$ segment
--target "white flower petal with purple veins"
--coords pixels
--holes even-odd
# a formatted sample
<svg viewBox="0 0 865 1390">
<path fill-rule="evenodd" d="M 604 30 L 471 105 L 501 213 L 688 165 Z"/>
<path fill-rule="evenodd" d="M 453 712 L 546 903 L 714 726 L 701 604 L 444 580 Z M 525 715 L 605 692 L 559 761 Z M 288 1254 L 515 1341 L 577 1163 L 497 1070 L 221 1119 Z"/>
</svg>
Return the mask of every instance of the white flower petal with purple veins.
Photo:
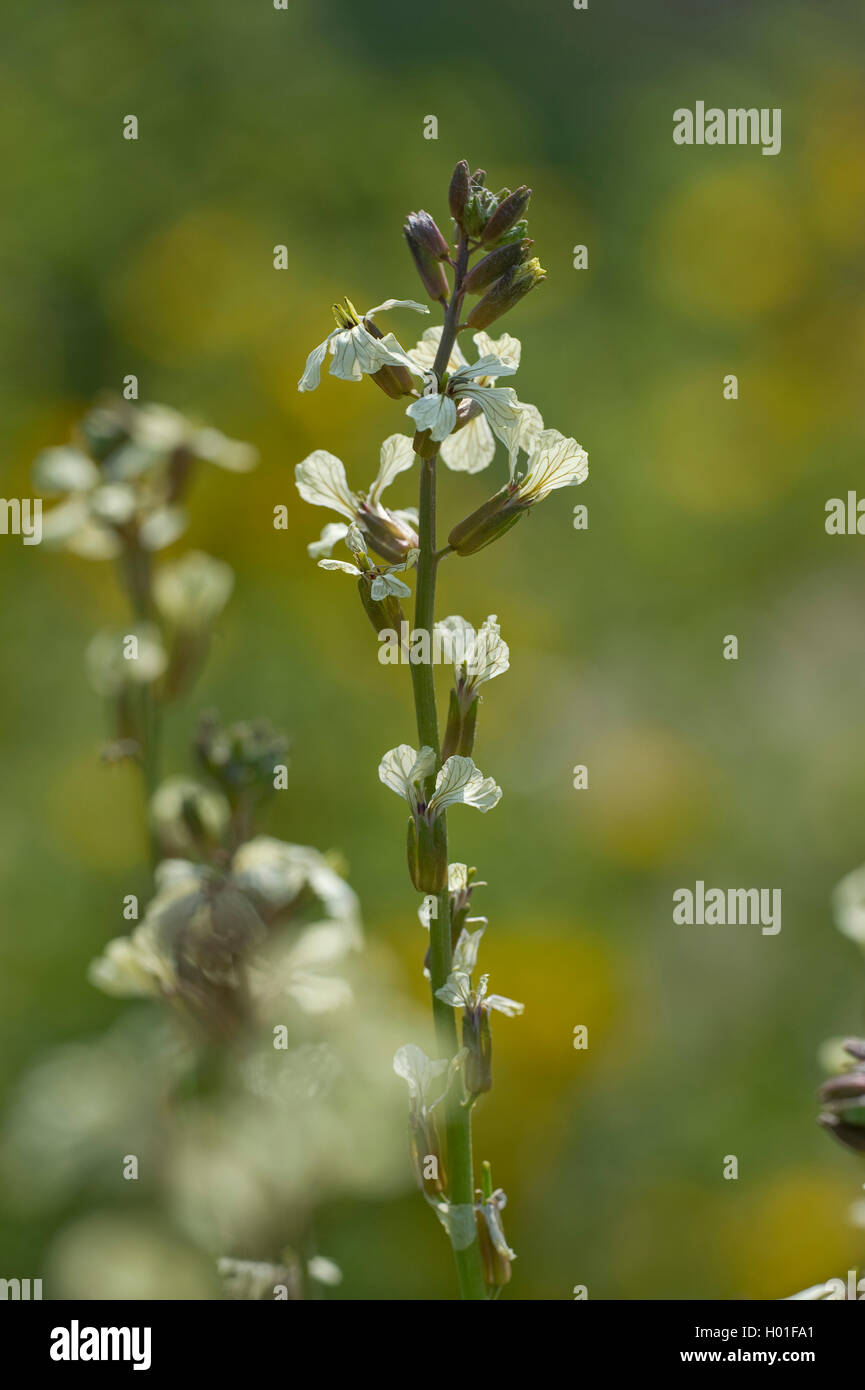
<svg viewBox="0 0 865 1390">
<path fill-rule="evenodd" d="M 449 396 L 434 392 L 418 399 L 407 408 L 406 412 L 414 421 L 419 432 L 429 431 L 432 440 L 438 442 L 446 438 L 453 431 L 457 418 L 456 404 Z"/>
<path fill-rule="evenodd" d="M 566 437 L 554 429 L 545 429 L 538 435 L 528 462 L 527 473 L 518 481 L 516 497 L 532 504 L 545 498 L 553 491 L 565 486 L 581 484 L 588 475 L 588 461 L 586 453 L 577 443 L 575 439 Z"/>
<path fill-rule="evenodd" d="M 403 744 L 388 751 L 381 760 L 378 771 L 380 780 L 393 791 L 401 796 L 413 806 L 416 800 L 416 791 L 421 782 L 433 772 L 436 760 L 434 750 L 425 744 L 418 752 L 412 746 Z"/>
<path fill-rule="evenodd" d="M 357 509 L 357 498 L 348 485 L 344 465 L 337 457 L 322 449 L 316 449 L 295 467 L 296 486 L 302 499 L 311 504 L 330 508 L 350 521 L 354 521 Z"/>
<path fill-rule="evenodd" d="M 492 462 L 495 454 L 495 439 L 483 413 L 479 413 L 461 428 L 455 431 L 442 443 L 441 457 L 446 466 L 451 470 L 473 474 L 483 470 Z"/>
<path fill-rule="evenodd" d="M 400 434 L 394 434 L 385 439 L 381 447 L 379 471 L 367 495 L 368 502 L 373 506 L 378 506 L 384 491 L 400 473 L 411 467 L 416 460 L 411 438 Z"/>
<path fill-rule="evenodd" d="M 423 372 L 428 373 L 432 371 L 440 342 L 443 329 L 440 324 L 426 329 L 417 345 L 410 351 L 410 355 Z M 460 367 L 465 365 L 466 360 L 457 342 L 455 342 L 446 368 L 447 372 L 454 372 Z"/>
<path fill-rule="evenodd" d="M 435 791 L 429 803 L 429 811 L 435 816 L 450 806 L 460 803 L 472 806 L 483 812 L 493 808 L 501 798 L 502 791 L 491 777 L 485 778 L 471 758 L 454 755 L 447 759 L 437 776 Z"/>
<path fill-rule="evenodd" d="M 478 359 L 475 363 L 462 366 L 451 376 L 451 384 L 455 392 L 459 393 L 462 386 L 481 378 L 488 377 L 494 379 L 515 374 L 518 366 L 505 362 L 494 354 L 488 354 Z"/>
</svg>

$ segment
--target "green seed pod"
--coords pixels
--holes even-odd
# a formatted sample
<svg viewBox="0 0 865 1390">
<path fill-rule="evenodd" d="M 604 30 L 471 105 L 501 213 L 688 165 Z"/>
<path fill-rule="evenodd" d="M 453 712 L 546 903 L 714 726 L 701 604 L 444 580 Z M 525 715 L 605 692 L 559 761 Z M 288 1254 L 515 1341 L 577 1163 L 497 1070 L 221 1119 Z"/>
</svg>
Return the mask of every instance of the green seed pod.
<svg viewBox="0 0 865 1390">
<path fill-rule="evenodd" d="M 479 294 L 489 286 L 504 273 L 517 265 L 526 258 L 525 253 L 533 244 L 532 239 L 522 239 L 498 248 L 487 255 L 474 266 L 463 282 L 463 287 L 466 292 L 473 295 Z"/>
<path fill-rule="evenodd" d="M 459 555 L 466 556 L 477 552 L 500 537 L 519 520 L 525 508 L 513 499 L 513 490 L 508 485 L 453 528 L 448 537 L 449 546 Z"/>
</svg>

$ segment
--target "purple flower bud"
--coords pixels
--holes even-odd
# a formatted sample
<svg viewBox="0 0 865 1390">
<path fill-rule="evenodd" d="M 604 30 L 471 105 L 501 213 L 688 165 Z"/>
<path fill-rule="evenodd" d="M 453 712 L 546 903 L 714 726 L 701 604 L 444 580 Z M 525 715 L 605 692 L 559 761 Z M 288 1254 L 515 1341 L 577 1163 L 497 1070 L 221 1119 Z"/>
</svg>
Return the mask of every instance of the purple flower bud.
<svg viewBox="0 0 865 1390">
<path fill-rule="evenodd" d="M 410 213 L 403 231 L 417 270 L 425 289 L 433 301 L 447 300 L 449 292 L 449 285 L 441 262 L 449 257 L 448 245 L 432 217 L 424 211 Z"/>
<path fill-rule="evenodd" d="M 498 248 L 481 259 L 470 271 L 463 282 L 463 287 L 466 292 L 473 295 L 479 294 L 493 284 L 495 280 L 527 258 L 525 253 L 533 244 L 532 239 L 522 239 Z"/>
<path fill-rule="evenodd" d="M 461 225 L 461 220 L 469 193 L 469 173 L 468 164 L 464 159 L 457 163 L 452 176 L 449 189 L 449 206 L 451 214 L 457 225 Z"/>
</svg>

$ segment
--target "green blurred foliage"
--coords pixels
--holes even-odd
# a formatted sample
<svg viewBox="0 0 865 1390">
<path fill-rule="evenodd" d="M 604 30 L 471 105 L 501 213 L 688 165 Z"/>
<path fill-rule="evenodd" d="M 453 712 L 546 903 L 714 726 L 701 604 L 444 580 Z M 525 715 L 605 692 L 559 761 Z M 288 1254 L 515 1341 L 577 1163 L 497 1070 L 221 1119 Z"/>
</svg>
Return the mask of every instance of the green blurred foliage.
<svg viewBox="0 0 865 1390">
<path fill-rule="evenodd" d="M 340 455 L 357 485 L 372 477 L 382 436 L 404 427 L 398 408 L 370 386 L 326 381 L 313 397 L 294 389 L 307 351 L 330 330 L 330 301 L 347 293 L 360 306 L 419 293 L 400 232 L 405 212 L 424 206 L 445 225 L 447 177 L 457 157 L 486 166 L 493 186 L 532 184 L 531 233 L 550 278 L 506 323 L 525 345 L 518 393 L 589 450 L 591 477 L 579 494 L 557 493 L 497 547 L 443 566 L 439 613 L 498 614 L 513 662 L 482 708 L 477 761 L 506 791 L 490 817 L 452 816 L 452 855 L 478 865 L 490 927 L 483 951 L 496 989 L 527 1001 L 525 1018 L 495 1025 L 496 1087 L 478 1108 L 478 1148 L 510 1195 L 506 1230 L 519 1256 L 509 1297 L 569 1298 L 576 1283 L 598 1298 L 779 1297 L 858 1263 L 864 1242 L 843 1221 L 862 1173 L 814 1127 L 818 1042 L 863 1027 L 862 962 L 833 929 L 827 900 L 837 878 L 864 859 L 865 570 L 858 541 L 824 535 L 824 505 L 860 478 L 865 327 L 865 88 L 861 5 L 676 1 L 662 6 L 443 0 L 430 16 L 391 0 L 291 0 L 288 11 L 237 0 L 11 2 L 3 19 L 0 143 L 7 213 L 0 235 L 0 413 L 4 494 L 26 496 L 34 452 L 60 441 L 96 391 L 137 373 L 143 397 L 192 411 L 262 450 L 256 474 L 199 479 L 190 543 L 230 561 L 239 582 L 196 699 L 174 717 L 167 744 L 174 770 L 185 771 L 196 708 L 216 705 L 226 718 L 268 716 L 292 735 L 292 788 L 269 811 L 269 832 L 344 852 L 371 934 L 392 944 L 420 1001 L 423 940 L 403 869 L 403 816 L 375 776 L 381 752 L 414 736 L 406 672 L 382 666 L 350 585 L 315 569 L 304 551 L 325 518 L 296 502 L 292 467 L 315 446 Z M 124 1009 L 85 983 L 86 962 L 119 930 L 122 894 L 145 889 L 136 785 L 130 772 L 99 766 L 100 711 L 85 682 L 81 653 L 93 629 L 123 613 L 108 567 L 24 547 L 0 537 L 5 675 L 0 696 L 4 786 L 0 846 L 4 899 L 2 1077 L 7 1083 L 54 1043 L 98 1033 Z M 347 1272 L 337 1297 L 449 1297 L 453 1284 L 446 1241 L 419 1199 L 338 1205 L 322 1213 L 321 1245 Z M 671 112 L 700 96 L 710 104 L 783 107 L 783 152 L 675 147 Z M 783 888 L 783 932 L 673 927 L 671 890 L 695 882 Z M 5 1212 L 2 1273 L 37 1274 L 52 1234 L 78 1211 L 25 1218 Z M 441 480 L 442 529 L 485 497 L 492 474 Z M 739 662 L 720 659 L 724 634 L 739 634 Z M 571 529 L 574 501 L 589 505 L 589 531 Z M 570 768 L 588 764 L 591 789 L 574 792 Z M 720 1179 L 726 1153 L 740 1156 L 739 1182 Z M 721 399 L 725 373 L 738 373 L 740 401 Z M 121 139 L 124 114 L 139 116 L 139 141 Z M 590 1025 L 588 1053 L 570 1045 L 577 1023 Z M 572 269 L 574 244 L 589 245 L 589 271 Z M 272 269 L 274 244 L 289 246 L 290 270 Z M 290 504 L 288 532 L 270 524 L 277 504 Z M 439 116 L 439 140 L 421 138 L 425 114 Z M 415 322 L 387 323 L 409 343 Z"/>
</svg>

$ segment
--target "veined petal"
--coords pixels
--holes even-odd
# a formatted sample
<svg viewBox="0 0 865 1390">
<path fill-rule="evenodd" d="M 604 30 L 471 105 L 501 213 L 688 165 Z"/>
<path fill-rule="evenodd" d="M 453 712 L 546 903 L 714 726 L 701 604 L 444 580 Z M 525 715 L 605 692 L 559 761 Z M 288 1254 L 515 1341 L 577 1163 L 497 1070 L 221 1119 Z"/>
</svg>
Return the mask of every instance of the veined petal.
<svg viewBox="0 0 865 1390">
<path fill-rule="evenodd" d="M 303 392 L 316 389 L 320 383 L 321 366 L 325 358 L 332 334 L 309 353 L 302 376 L 298 383 L 298 390 Z"/>
<path fill-rule="evenodd" d="M 483 812 L 493 808 L 501 798 L 502 792 L 492 778 L 485 778 L 471 758 L 455 755 L 447 759 L 437 776 L 435 792 L 429 803 L 429 810 L 434 815 L 439 814 L 449 806 L 459 803 L 473 806 Z"/>
<path fill-rule="evenodd" d="M 414 349 L 410 350 L 410 354 L 421 369 L 428 373 L 432 370 L 438 350 L 443 329 L 441 325 L 436 325 L 425 330 L 420 341 L 416 345 Z M 446 370 L 451 373 L 464 365 L 466 360 L 457 342 L 455 342 Z"/>
<path fill-rule="evenodd" d="M 495 340 L 483 330 L 473 335 L 473 340 L 477 348 L 479 357 L 490 356 L 495 356 L 515 371 L 519 368 L 521 357 L 521 344 L 518 339 L 506 333 Z"/>
<path fill-rule="evenodd" d="M 507 387 L 493 387 L 474 385 L 465 385 L 459 389 L 459 397 L 468 397 L 476 402 L 481 408 L 494 434 L 498 437 L 508 450 L 510 455 L 515 455 L 518 447 L 518 439 L 522 418 L 522 407 L 513 388 Z"/>
<path fill-rule="evenodd" d="M 424 314 L 429 314 L 430 310 L 428 306 L 413 300 L 407 299 L 388 299 L 381 304 L 373 307 L 367 311 L 364 317 L 368 318 L 372 318 L 375 314 L 395 308 L 410 308 L 417 312 Z"/>
<path fill-rule="evenodd" d="M 457 417 L 456 405 L 451 398 L 436 392 L 422 397 L 410 405 L 406 412 L 414 421 L 419 431 L 429 430 L 431 439 L 438 442 L 444 439 L 453 431 Z"/>
<path fill-rule="evenodd" d="M 343 380 L 361 380 L 363 374 L 374 374 L 384 365 L 404 366 L 419 375 L 419 368 L 406 354 L 392 333 L 386 335 L 380 339 L 374 338 L 361 323 L 349 328 L 337 331 L 330 341 L 329 349 L 333 357 L 329 373 Z"/>
<path fill-rule="evenodd" d="M 541 500 L 558 488 L 582 483 L 588 475 L 588 461 L 586 453 L 573 438 L 567 438 L 553 428 L 541 432 L 529 460 L 527 474 L 519 481 L 517 494 L 520 499 L 533 503 Z"/>
<path fill-rule="evenodd" d="M 476 636 L 473 648 L 466 660 L 466 670 L 473 686 L 477 686 L 505 672 L 509 667 L 509 648 L 506 642 L 501 638 L 500 629 L 496 615 L 489 615 L 482 625 Z"/>
<path fill-rule="evenodd" d="M 495 454 L 495 440 L 485 417 L 483 413 L 470 420 L 468 424 L 451 434 L 442 444 L 441 457 L 447 467 L 454 471 L 460 471 L 473 474 L 483 470 L 489 465 Z"/>
<path fill-rule="evenodd" d="M 340 571 L 351 575 L 355 577 L 359 577 L 364 573 L 357 566 L 348 562 L 331 559 L 320 559 L 317 563 L 320 568 L 333 571 Z"/>
<path fill-rule="evenodd" d="M 468 654 L 473 650 L 476 636 L 475 629 L 461 615 L 449 615 L 435 624 L 434 633 L 441 635 L 444 658 L 456 667 L 460 667 L 464 662 Z"/>
<path fill-rule="evenodd" d="M 454 374 L 452 380 L 454 390 L 459 390 L 459 386 L 482 377 L 496 378 L 516 374 L 517 366 L 505 362 L 494 354 L 489 354 L 478 359 L 475 363 L 462 366 Z"/>
<path fill-rule="evenodd" d="M 356 499 L 348 486 L 344 465 L 337 457 L 322 449 L 317 449 L 295 467 L 296 486 L 302 499 L 313 505 L 326 506 L 352 522 L 355 518 L 357 507 Z"/>
<path fill-rule="evenodd" d="M 389 594 L 401 597 L 410 597 L 412 590 L 392 573 L 385 572 L 374 577 L 371 584 L 371 596 L 373 600 L 379 601 Z"/>
<path fill-rule="evenodd" d="M 388 751 L 381 760 L 378 771 L 380 780 L 393 791 L 408 801 L 412 800 L 412 784 L 411 775 L 419 757 L 418 753 L 412 746 L 403 744 Z"/>
<path fill-rule="evenodd" d="M 366 497 L 371 505 L 377 506 L 386 487 L 390 486 L 395 477 L 412 466 L 416 458 L 410 437 L 399 434 L 394 434 L 385 439 L 381 447 L 379 472 Z"/>
<path fill-rule="evenodd" d="M 452 971 L 447 980 L 436 992 L 436 996 L 444 1002 L 456 1008 L 469 1006 L 471 1001 L 471 984 L 470 977 L 464 972 Z"/>
<path fill-rule="evenodd" d="M 345 523 L 334 523 L 326 523 L 322 531 L 319 540 L 308 544 L 307 551 L 311 558 L 316 559 L 325 556 L 330 556 L 335 544 L 347 535 L 349 528 Z"/>
</svg>

